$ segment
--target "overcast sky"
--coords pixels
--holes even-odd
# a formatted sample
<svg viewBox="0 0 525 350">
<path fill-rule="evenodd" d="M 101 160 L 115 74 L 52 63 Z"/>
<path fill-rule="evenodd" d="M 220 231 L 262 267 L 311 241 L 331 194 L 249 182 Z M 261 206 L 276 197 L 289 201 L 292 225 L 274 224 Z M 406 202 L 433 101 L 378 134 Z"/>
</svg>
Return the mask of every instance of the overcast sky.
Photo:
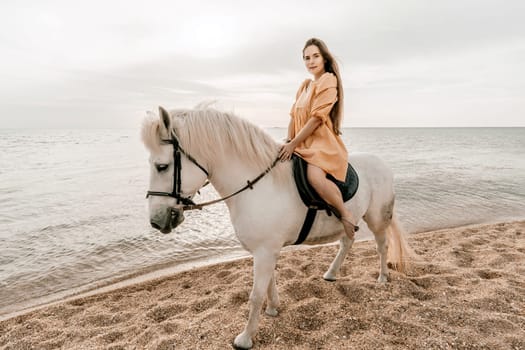
<svg viewBox="0 0 525 350">
<path fill-rule="evenodd" d="M 525 0 L 492 1 L 462 0 L 293 1 L 155 0 L 143 1 L 1 0 L 0 8 L 0 128 L 138 128 L 147 110 L 153 110 L 162 105 L 168 108 L 191 107 L 202 101 L 216 100 L 219 108 L 235 112 L 261 126 L 286 126 L 297 88 L 308 75 L 302 62 L 301 51 L 306 39 L 315 36 L 324 40 L 340 63 L 345 91 L 345 127 L 434 126 L 525 126 Z"/>
</svg>

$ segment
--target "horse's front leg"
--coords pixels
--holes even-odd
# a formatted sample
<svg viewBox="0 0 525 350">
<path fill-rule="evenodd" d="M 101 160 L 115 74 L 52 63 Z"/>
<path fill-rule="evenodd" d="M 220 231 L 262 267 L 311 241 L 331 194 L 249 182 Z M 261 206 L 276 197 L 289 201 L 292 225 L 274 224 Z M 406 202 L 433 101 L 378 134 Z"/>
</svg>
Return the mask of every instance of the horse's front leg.
<svg viewBox="0 0 525 350">
<path fill-rule="evenodd" d="M 340 239 L 339 250 L 335 258 L 331 264 L 327 272 L 323 276 L 324 279 L 328 281 L 335 281 L 338 273 L 343 262 L 349 250 L 352 246 L 354 242 L 354 239 L 349 239 L 347 235 L 342 235 L 344 236 Z"/>
<path fill-rule="evenodd" d="M 278 293 L 276 285 L 276 274 L 274 270 L 268 287 L 267 296 L 267 306 L 265 312 L 267 315 L 272 316 L 274 317 L 278 315 L 278 313 L 277 309 L 279 305 L 279 300 Z"/>
<path fill-rule="evenodd" d="M 279 253 L 266 250 L 261 250 L 253 253 L 254 259 L 254 277 L 253 288 L 249 300 L 249 314 L 248 321 L 243 332 L 236 337 L 234 341 L 234 347 L 242 349 L 247 349 L 251 348 L 253 344 L 252 339 L 257 330 L 261 310 L 265 295 L 268 291 L 269 285 L 274 273 L 277 259 Z"/>
</svg>

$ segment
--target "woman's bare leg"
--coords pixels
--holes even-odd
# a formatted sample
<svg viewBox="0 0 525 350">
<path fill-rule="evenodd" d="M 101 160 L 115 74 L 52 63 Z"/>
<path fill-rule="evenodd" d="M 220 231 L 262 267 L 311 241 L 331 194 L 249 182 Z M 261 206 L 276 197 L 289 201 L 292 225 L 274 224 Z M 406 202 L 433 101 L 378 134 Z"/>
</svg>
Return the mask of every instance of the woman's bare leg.
<svg viewBox="0 0 525 350">
<path fill-rule="evenodd" d="M 344 205 L 341 193 L 337 185 L 330 180 L 326 178 L 326 173 L 321 169 L 308 163 L 307 176 L 309 182 L 319 195 L 329 204 L 336 208 L 341 214 L 341 221 L 344 227 L 346 235 L 353 240 L 355 231 L 354 227 L 355 221 L 352 214 Z"/>
</svg>

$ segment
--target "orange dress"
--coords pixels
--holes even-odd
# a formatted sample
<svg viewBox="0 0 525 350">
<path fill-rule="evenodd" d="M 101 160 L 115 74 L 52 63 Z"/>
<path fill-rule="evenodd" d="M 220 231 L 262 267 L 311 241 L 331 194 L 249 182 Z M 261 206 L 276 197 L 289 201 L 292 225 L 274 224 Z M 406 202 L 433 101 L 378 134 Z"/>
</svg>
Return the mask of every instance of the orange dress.
<svg viewBox="0 0 525 350">
<path fill-rule="evenodd" d="M 340 136 L 334 132 L 332 122 L 330 118 L 330 112 L 337 99 L 337 78 L 331 73 L 326 72 L 316 82 L 309 79 L 305 80 L 299 89 L 296 95 L 296 100 L 291 110 L 292 123 L 291 138 L 295 137 L 311 117 L 321 118 L 322 124 L 296 148 L 295 152 L 307 161 L 307 163 L 317 166 L 340 181 L 345 181 L 347 169 L 348 153 L 346 148 Z"/>
</svg>

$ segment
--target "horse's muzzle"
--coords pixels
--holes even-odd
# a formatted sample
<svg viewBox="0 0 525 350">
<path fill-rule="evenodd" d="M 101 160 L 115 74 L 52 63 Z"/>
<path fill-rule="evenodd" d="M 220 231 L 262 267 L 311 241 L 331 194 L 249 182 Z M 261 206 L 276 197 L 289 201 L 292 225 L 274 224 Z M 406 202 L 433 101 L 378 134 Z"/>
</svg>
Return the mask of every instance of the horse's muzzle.
<svg viewBox="0 0 525 350">
<path fill-rule="evenodd" d="M 150 218 L 150 222 L 151 226 L 165 234 L 170 233 L 172 229 L 176 228 L 177 226 L 181 224 L 184 220 L 183 210 L 178 208 L 168 207 L 163 211 L 158 212 Z"/>
</svg>

